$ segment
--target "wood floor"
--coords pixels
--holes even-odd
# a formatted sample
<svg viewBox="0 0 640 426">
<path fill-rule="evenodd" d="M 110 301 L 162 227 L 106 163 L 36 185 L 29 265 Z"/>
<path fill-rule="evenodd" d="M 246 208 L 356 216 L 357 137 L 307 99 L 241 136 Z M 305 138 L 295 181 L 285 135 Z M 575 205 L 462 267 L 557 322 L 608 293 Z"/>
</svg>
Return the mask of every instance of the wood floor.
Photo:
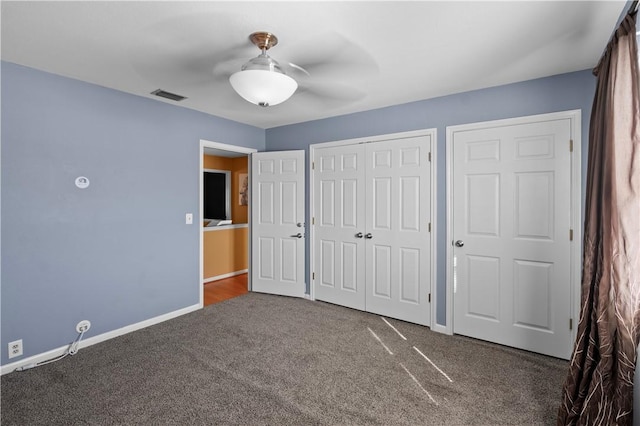
<svg viewBox="0 0 640 426">
<path fill-rule="evenodd" d="M 243 274 L 224 279 L 206 283 L 204 286 L 204 306 L 206 306 L 246 294 L 248 291 L 248 278 L 246 273 Z"/>
</svg>

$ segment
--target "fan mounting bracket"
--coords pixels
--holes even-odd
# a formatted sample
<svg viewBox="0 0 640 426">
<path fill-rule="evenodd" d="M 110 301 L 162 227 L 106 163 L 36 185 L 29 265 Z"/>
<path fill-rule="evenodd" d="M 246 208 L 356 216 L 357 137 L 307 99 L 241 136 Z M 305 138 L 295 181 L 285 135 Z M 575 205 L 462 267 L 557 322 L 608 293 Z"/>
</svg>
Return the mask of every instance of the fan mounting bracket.
<svg viewBox="0 0 640 426">
<path fill-rule="evenodd" d="M 261 50 L 267 50 L 276 45 L 277 45 L 278 41 L 277 37 L 273 34 L 268 32 L 254 32 L 249 36 L 249 40 Z"/>
</svg>

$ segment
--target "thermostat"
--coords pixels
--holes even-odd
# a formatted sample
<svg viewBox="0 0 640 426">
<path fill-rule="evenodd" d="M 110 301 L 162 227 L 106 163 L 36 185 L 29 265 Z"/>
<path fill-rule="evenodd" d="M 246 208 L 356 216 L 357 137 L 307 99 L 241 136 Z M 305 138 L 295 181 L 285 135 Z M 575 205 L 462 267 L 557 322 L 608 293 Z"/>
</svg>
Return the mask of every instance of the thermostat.
<svg viewBox="0 0 640 426">
<path fill-rule="evenodd" d="M 80 176 L 76 178 L 75 183 L 76 186 L 81 189 L 85 189 L 89 186 L 90 182 L 88 178 L 83 176 Z"/>
</svg>

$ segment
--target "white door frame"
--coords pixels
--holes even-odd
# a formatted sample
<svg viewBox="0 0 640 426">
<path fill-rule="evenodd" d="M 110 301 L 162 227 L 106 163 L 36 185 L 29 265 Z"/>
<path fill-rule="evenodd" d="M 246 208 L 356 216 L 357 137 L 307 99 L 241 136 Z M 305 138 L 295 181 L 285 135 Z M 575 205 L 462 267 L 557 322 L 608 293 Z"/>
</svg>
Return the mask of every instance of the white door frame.
<svg viewBox="0 0 640 426">
<path fill-rule="evenodd" d="M 248 156 L 252 153 L 257 151 L 256 149 L 226 144 L 200 139 L 199 158 L 199 216 L 199 281 L 199 307 L 203 309 L 204 303 L 203 289 L 202 287 L 204 279 L 203 270 L 203 265 L 204 261 L 203 254 L 203 196 L 204 148 L 210 148 L 244 154 Z M 251 289 L 250 277 L 251 275 L 251 260 L 249 255 L 248 274 L 248 288 Z M 250 239 L 251 231 L 251 224 L 249 219 L 248 246 L 250 256 L 251 250 L 251 243 Z M 248 173 L 251 173 L 249 167 Z"/>
<path fill-rule="evenodd" d="M 436 281 L 437 273 L 437 229 L 436 220 L 437 208 L 436 204 L 437 200 L 437 128 L 412 131 L 335 141 L 313 144 L 309 145 L 309 201 L 310 205 L 309 212 L 310 218 L 309 237 L 309 254 L 310 264 L 308 280 L 310 284 L 309 291 L 309 299 L 315 300 L 314 278 L 315 262 L 314 244 L 315 240 L 315 226 L 313 222 L 313 217 L 315 210 L 314 177 L 314 166 L 315 150 L 322 148 L 360 144 L 395 139 L 409 138 L 429 135 L 431 139 L 431 197 L 430 201 L 431 231 L 432 235 L 430 248 L 432 258 L 431 279 L 431 328 L 436 324 L 437 300 L 437 285 Z"/>
<path fill-rule="evenodd" d="M 571 123 L 571 142 L 567 140 L 567 150 L 572 144 L 571 166 L 571 190 L 570 200 L 571 208 L 570 220 L 573 233 L 573 242 L 570 257 L 571 261 L 570 272 L 571 276 L 570 305 L 569 310 L 573 320 L 572 339 L 575 340 L 580 306 L 580 287 L 582 244 L 582 192 L 581 177 L 582 173 L 581 138 L 581 109 L 560 112 L 528 116 L 451 126 L 446 127 L 446 215 L 447 219 L 446 236 L 446 325 L 441 329 L 448 334 L 453 334 L 453 291 L 454 279 L 453 250 L 452 246 L 453 236 L 452 210 L 453 202 L 452 182 L 453 176 L 453 150 L 452 146 L 454 132 L 461 131 L 475 130 L 500 126 L 526 124 L 526 123 L 564 119 L 569 119 Z"/>
</svg>

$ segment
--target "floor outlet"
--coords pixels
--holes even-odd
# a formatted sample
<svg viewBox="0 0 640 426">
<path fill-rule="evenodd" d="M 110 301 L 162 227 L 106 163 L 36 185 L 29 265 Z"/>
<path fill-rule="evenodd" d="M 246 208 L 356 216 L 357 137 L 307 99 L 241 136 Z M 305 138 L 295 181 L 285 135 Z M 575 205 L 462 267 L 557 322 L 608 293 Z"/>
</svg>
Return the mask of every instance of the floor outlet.
<svg viewBox="0 0 640 426">
<path fill-rule="evenodd" d="M 8 343 L 8 358 L 12 358 L 23 355 L 23 343 L 22 339 L 14 341 Z"/>
<path fill-rule="evenodd" d="M 82 320 L 84 321 L 80 321 L 76 326 L 76 331 L 79 333 L 88 331 L 90 329 L 91 325 L 90 321 L 86 320 Z"/>
</svg>

